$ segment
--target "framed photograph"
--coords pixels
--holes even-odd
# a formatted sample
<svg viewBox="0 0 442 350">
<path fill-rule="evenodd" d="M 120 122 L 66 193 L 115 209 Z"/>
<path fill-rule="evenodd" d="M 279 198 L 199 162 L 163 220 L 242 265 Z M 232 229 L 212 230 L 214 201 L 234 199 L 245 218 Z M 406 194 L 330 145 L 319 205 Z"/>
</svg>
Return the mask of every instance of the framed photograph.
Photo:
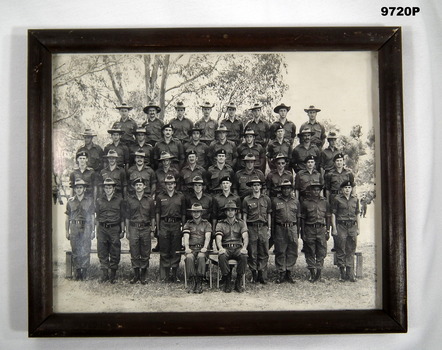
<svg viewBox="0 0 442 350">
<path fill-rule="evenodd" d="M 153 29 L 28 30 L 28 241 L 29 333 L 30 337 L 121 336 L 153 336 L 305 334 L 407 332 L 407 319 L 401 27 L 314 27 L 310 28 L 191 28 Z M 251 169 L 260 171 L 266 180 L 248 180 L 247 184 L 261 183 L 262 192 L 272 203 L 263 221 L 251 222 L 253 204 L 246 203 L 248 192 L 233 204 L 249 227 L 247 248 L 252 246 L 251 226 L 267 225 L 275 246 L 258 251 L 259 263 L 248 248 L 248 267 L 241 273 L 245 263 L 228 261 L 235 268 L 225 275 L 221 249 L 225 246 L 219 217 L 212 228 L 214 245 L 207 246 L 204 274 L 195 277 L 184 267 L 189 248 L 185 233 L 182 247 L 172 250 L 178 262 L 165 270 L 163 245 L 158 253 L 154 247 L 161 222 L 175 224 L 174 216 L 161 216 L 153 209 L 148 255 L 142 266 L 135 262 L 132 228 L 142 224 L 130 220 L 129 197 L 137 194 L 137 178 L 130 173 L 138 158 L 154 175 L 156 186 L 149 192 L 143 179 L 144 192 L 158 208 L 162 200 L 160 186 L 168 193 L 167 182 L 174 182 L 186 203 L 197 180 L 186 180 L 184 168 L 189 156 L 185 144 L 193 142 L 194 133 L 205 146 L 207 157 L 201 183 L 213 196 L 226 190 L 218 183 L 212 187 L 211 166 L 226 154 L 226 163 L 232 168 L 231 193 L 241 194 L 239 173 L 252 155 Z M 302 171 L 308 171 L 308 156 L 296 160 L 298 147 L 312 145 L 319 152 L 312 158 L 322 182 L 316 199 L 328 204 L 323 224 L 311 224 L 308 218 L 310 195 L 302 187 Z M 299 203 L 299 221 L 284 222 L 271 211 L 278 196 L 269 181 L 279 158 L 284 159 L 294 191 L 285 199 Z M 117 223 L 100 221 L 104 205 L 98 198 L 109 198 L 106 188 L 114 188 L 123 204 Z M 282 245 L 273 226 L 301 228 L 295 234 L 296 252 L 281 263 Z M 71 215 L 75 201 L 85 195 L 95 209 L 90 230 L 85 230 L 86 220 Z M 125 178 L 119 187 L 108 175 L 113 163 L 125 158 L 112 146 L 121 143 L 127 148 L 127 160 L 120 165 Z M 88 262 L 80 266 L 72 225 L 88 233 L 85 248 Z M 110 269 L 103 257 L 103 230 L 118 226 L 119 242 L 109 243 Z M 356 218 L 343 220 L 335 196 L 354 200 Z M 325 233 L 324 248 L 311 248 L 305 225 Z M 352 174 L 347 185 L 331 187 L 333 168 Z M 287 154 L 271 153 L 270 145 L 278 141 L 277 128 L 284 130 L 279 142 L 289 144 Z M 167 144 L 175 141 L 184 150 L 176 156 L 161 149 L 162 136 Z M 157 174 L 171 157 L 176 172 L 172 179 Z M 73 173 L 89 169 L 95 174 L 83 184 Z M 216 143 L 225 143 L 226 136 L 236 153 L 216 150 Z M 352 246 L 342 242 L 339 225 L 352 234 Z M 235 292 L 229 290 L 231 272 L 236 273 Z M 180 110 L 188 121 L 188 129 L 178 123 Z M 233 120 L 239 120 L 237 136 L 231 135 Z M 225 210 L 210 206 L 210 216 Z M 261 136 L 258 122 L 268 126 Z M 263 162 L 256 166 L 258 154 L 263 154 Z M 327 167 L 326 152 L 333 152 Z M 308 182 L 314 194 L 315 181 Z M 187 210 L 199 212 L 197 207 L 189 206 Z M 343 258 L 342 249 L 352 252 Z M 254 156 L 255 141 L 260 151 Z M 221 273 L 225 284 L 219 288 Z M 157 127 L 159 139 L 153 138 Z"/>
</svg>

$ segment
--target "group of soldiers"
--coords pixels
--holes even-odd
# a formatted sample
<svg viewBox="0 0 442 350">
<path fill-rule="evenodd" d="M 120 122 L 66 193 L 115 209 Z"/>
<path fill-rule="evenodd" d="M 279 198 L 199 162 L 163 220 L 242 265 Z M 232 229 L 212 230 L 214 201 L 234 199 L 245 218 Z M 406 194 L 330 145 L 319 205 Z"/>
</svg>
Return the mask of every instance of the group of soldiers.
<svg viewBox="0 0 442 350">
<path fill-rule="evenodd" d="M 166 124 L 159 119 L 160 107 L 151 103 L 142 110 L 148 116 L 140 128 L 129 115 L 132 107 L 124 103 L 117 107 L 121 117 L 108 131 L 112 141 L 103 148 L 93 142 L 94 132 L 88 128 L 82 133 L 85 143 L 76 153 L 76 167 L 70 175 L 71 194 L 66 209 L 66 238 L 70 240 L 76 280 L 85 280 L 90 263 L 91 240 L 97 237 L 97 251 L 102 273 L 99 281 L 115 283 L 121 254 L 121 240 L 125 235 L 129 242 L 133 276 L 129 283 L 148 284 L 148 270 L 151 251 L 160 251 L 160 281 L 178 282 L 177 270 L 183 254 L 185 258 L 185 269 L 190 282 L 189 292 L 202 293 L 202 284 L 206 274 L 206 262 L 209 254 L 217 254 L 224 292 L 244 292 L 242 280 L 248 266 L 253 283 L 268 284 L 269 250 L 273 244 L 277 274 L 276 283 L 295 283 L 293 273 L 298 254 L 298 238 L 303 240 L 303 250 L 312 283 L 323 280 L 321 274 L 327 252 L 327 240 L 333 235 L 340 281 L 355 281 L 354 257 L 359 229 L 359 201 L 354 192 L 354 174 L 344 166 L 345 157 L 336 146 L 337 134 L 331 130 L 327 135 L 324 127 L 316 119 L 319 109 L 312 106 L 305 109 L 309 120 L 302 124 L 297 135 L 295 124 L 286 118 L 291 106 L 281 104 L 273 108 L 279 119 L 271 125 L 261 117 L 262 105 L 256 104 L 249 109 L 252 117 L 245 125 L 236 115 L 236 106 L 231 103 L 226 107 L 227 117 L 219 122 L 209 117 L 214 105 L 206 101 L 201 106 L 203 117 L 194 123 L 184 115 L 186 107 L 182 101 L 175 104 L 176 116 Z M 231 260 L 236 260 L 236 279 L 233 284 Z M 157 247 L 151 248 L 152 237 L 157 237 Z M 295 137 L 301 142 L 293 148 Z"/>
</svg>

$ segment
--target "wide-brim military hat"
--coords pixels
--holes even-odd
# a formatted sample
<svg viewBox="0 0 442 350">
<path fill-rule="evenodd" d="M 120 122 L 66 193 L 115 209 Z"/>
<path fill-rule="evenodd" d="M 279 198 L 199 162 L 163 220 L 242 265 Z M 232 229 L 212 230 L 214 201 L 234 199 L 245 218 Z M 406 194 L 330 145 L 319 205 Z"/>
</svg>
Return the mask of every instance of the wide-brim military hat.
<svg viewBox="0 0 442 350">
<path fill-rule="evenodd" d="M 175 107 L 174 105 L 175 109 L 181 108 L 185 109 L 186 107 L 182 101 L 178 101 L 175 105 Z"/>
<path fill-rule="evenodd" d="M 251 153 L 249 153 L 245 155 L 243 159 L 243 161 L 255 161 L 256 159 L 256 157 Z"/>
<path fill-rule="evenodd" d="M 194 203 L 191 208 L 187 209 L 188 211 L 197 212 L 202 212 L 206 210 L 206 209 L 203 208 L 201 204 L 197 203 Z"/>
<path fill-rule="evenodd" d="M 114 150 L 109 150 L 106 156 L 105 154 L 103 157 L 106 158 L 117 158 L 119 157 L 117 152 Z"/>
<path fill-rule="evenodd" d="M 172 155 L 169 153 L 165 151 L 162 151 L 160 155 L 159 161 L 160 160 L 170 159 L 177 158 L 173 155 Z"/>
<path fill-rule="evenodd" d="M 273 160 L 275 162 L 280 159 L 283 159 L 287 161 L 289 159 L 287 155 L 286 157 L 286 155 L 282 153 L 278 153 Z"/>
<path fill-rule="evenodd" d="M 123 103 L 119 106 L 114 107 L 119 110 L 122 109 L 126 109 L 131 110 L 134 108 L 131 106 L 129 106 L 125 103 Z"/>
<path fill-rule="evenodd" d="M 226 205 L 222 208 L 220 209 L 222 210 L 233 209 L 237 209 L 235 210 L 239 209 L 234 201 L 228 201 L 228 203 L 226 203 Z"/>
<path fill-rule="evenodd" d="M 306 134 L 310 134 L 311 136 L 315 134 L 315 132 L 311 130 L 311 129 L 307 127 L 308 128 L 305 128 L 299 132 L 297 136 L 300 138 L 301 137 Z"/>
<path fill-rule="evenodd" d="M 75 179 L 74 183 L 69 186 L 72 188 L 76 188 L 74 187 L 81 186 L 87 187 L 90 185 L 87 182 L 80 178 L 79 179 Z"/>
<path fill-rule="evenodd" d="M 204 102 L 199 106 L 202 108 L 213 108 L 214 106 L 214 104 L 209 103 L 211 102 L 206 101 Z"/>
<path fill-rule="evenodd" d="M 287 106 L 283 103 L 281 103 L 281 104 L 275 107 L 274 110 L 275 113 L 279 113 L 279 110 L 282 109 L 287 109 L 285 110 L 290 111 L 291 107 L 292 106 Z"/>
<path fill-rule="evenodd" d="M 215 131 L 215 133 L 223 132 L 227 133 L 228 131 L 227 127 L 225 125 L 221 124 Z"/>
<path fill-rule="evenodd" d="M 176 183 L 176 178 L 172 175 L 167 175 L 164 181 L 166 183 Z"/>
<path fill-rule="evenodd" d="M 141 149 L 137 150 L 134 154 L 134 157 L 139 156 L 144 158 L 146 156 L 145 152 Z"/>
<path fill-rule="evenodd" d="M 327 140 L 332 139 L 336 139 L 338 138 L 336 133 L 332 131 L 330 132 L 329 132 L 327 136 Z"/>
<path fill-rule="evenodd" d="M 146 134 L 147 136 L 147 132 L 146 128 L 137 128 L 135 132 L 135 134 Z"/>
<path fill-rule="evenodd" d="M 253 178 L 245 184 L 250 187 L 254 185 L 252 184 L 258 183 L 262 185 L 263 184 L 265 183 L 258 178 L 259 177 L 255 177 Z"/>
<path fill-rule="evenodd" d="M 200 176 L 196 176 L 194 177 L 193 178 L 191 184 L 204 184 L 204 181 L 202 177 Z"/>
<path fill-rule="evenodd" d="M 308 187 L 311 188 L 316 187 L 323 188 L 323 184 L 320 184 L 322 183 L 316 181 L 312 181 Z"/>
<path fill-rule="evenodd" d="M 84 133 L 79 134 L 82 136 L 89 136 L 93 137 L 98 135 L 91 129 L 85 129 Z"/>
<path fill-rule="evenodd" d="M 282 181 L 279 185 L 279 187 L 291 187 L 293 186 L 291 181 L 286 179 Z"/>
<path fill-rule="evenodd" d="M 103 181 L 103 185 L 109 185 L 116 186 L 116 182 L 111 178 L 107 178 Z"/>
<path fill-rule="evenodd" d="M 261 107 L 263 106 L 258 103 L 256 103 L 250 108 L 248 109 L 250 110 L 254 110 L 263 108 Z"/>
<path fill-rule="evenodd" d="M 309 108 L 304 109 L 305 112 L 314 111 L 319 112 L 322 110 L 314 107 L 316 106 L 310 105 Z"/>
<path fill-rule="evenodd" d="M 236 110 L 237 108 L 237 106 L 232 102 L 230 102 L 226 107 L 228 108 L 226 109 L 231 108 Z"/>
<path fill-rule="evenodd" d="M 245 136 L 250 135 L 255 136 L 257 135 L 253 129 L 249 128 L 248 128 L 243 132 L 243 136 Z"/>
<path fill-rule="evenodd" d="M 121 124 L 117 122 L 113 124 L 111 129 L 110 129 L 106 131 L 110 134 L 116 133 L 123 134 L 125 133 L 124 130 L 121 129 Z"/>
<path fill-rule="evenodd" d="M 150 108 L 155 108 L 157 113 L 161 112 L 161 108 L 154 103 L 152 102 L 150 102 L 147 106 L 143 108 L 143 112 L 147 114 L 148 114 L 149 107 Z"/>
<path fill-rule="evenodd" d="M 199 131 L 201 134 L 203 130 L 202 128 L 195 127 L 188 130 L 188 135 L 190 136 L 192 135 L 194 131 Z"/>
</svg>

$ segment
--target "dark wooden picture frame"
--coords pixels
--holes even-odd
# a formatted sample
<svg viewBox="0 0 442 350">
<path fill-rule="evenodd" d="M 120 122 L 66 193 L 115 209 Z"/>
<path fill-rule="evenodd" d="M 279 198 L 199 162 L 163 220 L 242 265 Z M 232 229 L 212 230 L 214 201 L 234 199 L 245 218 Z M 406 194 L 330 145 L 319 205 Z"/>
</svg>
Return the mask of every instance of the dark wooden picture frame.
<svg viewBox="0 0 442 350">
<path fill-rule="evenodd" d="M 28 35 L 28 239 L 29 337 L 82 336 L 169 336 L 214 335 L 291 334 L 367 333 L 378 332 L 407 332 L 405 201 L 403 133 L 401 31 L 399 27 L 318 27 L 314 28 L 210 28 L 176 29 L 111 29 L 89 30 L 29 30 Z M 381 242 L 382 246 L 382 310 L 334 311 L 229 312 L 202 318 L 200 313 L 53 313 L 52 234 L 52 182 L 52 54 L 71 53 L 204 52 L 238 52 L 242 51 L 374 51 L 378 53 L 379 74 L 380 156 L 382 192 Z"/>
</svg>

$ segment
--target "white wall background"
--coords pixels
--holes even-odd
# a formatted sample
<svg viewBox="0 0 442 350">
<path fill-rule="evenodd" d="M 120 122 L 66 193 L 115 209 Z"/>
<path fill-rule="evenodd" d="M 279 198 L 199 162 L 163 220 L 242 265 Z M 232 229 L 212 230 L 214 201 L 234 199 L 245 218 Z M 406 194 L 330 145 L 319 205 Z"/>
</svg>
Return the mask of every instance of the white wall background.
<svg viewBox="0 0 442 350">
<path fill-rule="evenodd" d="M 440 158 L 442 121 L 437 114 L 442 108 L 441 90 L 442 34 L 442 4 L 439 0 L 391 1 L 340 0 L 318 1 L 263 0 L 225 1 L 194 0 L 146 1 L 127 0 L 118 2 L 81 0 L 71 1 L 47 0 L 4 0 L 0 4 L 1 58 L 1 73 L 0 95 L 4 103 L 0 131 L 0 148 L 2 152 L 0 192 L 0 221 L 2 236 L 2 247 L 0 258 L 0 349 L 72 349 L 93 348 L 98 349 L 177 348 L 186 347 L 222 349 L 227 347 L 264 349 L 277 348 L 329 349 L 439 349 L 442 338 L 442 281 L 439 270 L 442 266 L 442 240 L 439 228 L 442 186 L 437 174 L 442 170 Z M 408 274 L 409 334 L 254 337 L 193 338 L 81 339 L 27 339 L 26 226 L 26 31 L 31 28 L 95 28 L 265 26 L 403 26 L 403 49 L 406 159 Z M 382 17 L 380 10 L 381 6 L 420 6 L 421 12 L 415 17 Z"/>
</svg>

